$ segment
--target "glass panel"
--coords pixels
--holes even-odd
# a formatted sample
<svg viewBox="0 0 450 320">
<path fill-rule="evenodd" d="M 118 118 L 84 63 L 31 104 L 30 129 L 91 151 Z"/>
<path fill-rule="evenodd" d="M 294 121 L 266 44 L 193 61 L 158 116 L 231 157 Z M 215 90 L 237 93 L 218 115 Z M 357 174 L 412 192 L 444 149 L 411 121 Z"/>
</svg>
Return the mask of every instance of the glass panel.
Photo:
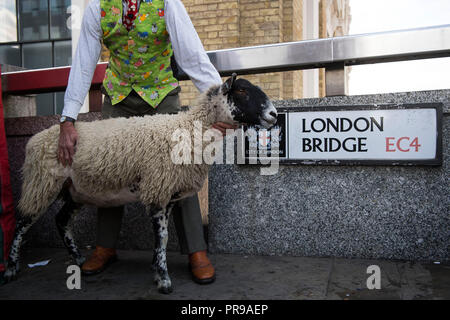
<svg viewBox="0 0 450 320">
<path fill-rule="evenodd" d="M 72 48 L 71 41 L 69 40 L 67 41 L 58 41 L 54 43 L 54 65 L 55 67 L 62 66 L 70 66 L 72 63 L 72 57 L 71 59 L 72 52 Z"/>
<path fill-rule="evenodd" d="M 52 39 L 56 39 L 69 38 L 71 37 L 71 30 L 67 26 L 67 22 L 70 16 L 70 13 L 67 13 L 67 9 L 71 4 L 71 0 L 50 0 L 51 25 L 50 30 L 50 35 Z"/>
<path fill-rule="evenodd" d="M 52 67 L 52 45 L 49 41 L 45 43 L 24 44 L 22 48 L 23 52 L 23 67 L 31 69 L 41 68 Z"/>
<path fill-rule="evenodd" d="M 48 0 L 19 0 L 19 13 L 20 37 L 21 41 L 45 40 L 49 38 L 48 13 Z"/>
<path fill-rule="evenodd" d="M 0 21 L 2 21 L 2 26 L 0 29 L 0 42 L 13 42 L 17 41 L 17 26 L 16 9 L 16 5 L 14 0 L 0 0 Z"/>
<path fill-rule="evenodd" d="M 53 115 L 54 113 L 54 107 L 53 109 L 54 101 L 54 94 L 52 93 L 47 93 L 43 94 L 40 94 L 36 95 L 36 104 L 37 110 L 36 112 L 38 116 Z"/>
<path fill-rule="evenodd" d="M 3 45 L 1 46 L 0 47 L 0 64 L 7 64 L 17 66 L 21 66 L 20 55 L 20 49 L 19 45 Z"/>
<path fill-rule="evenodd" d="M 56 94 L 55 92 L 56 98 L 56 114 L 61 114 L 64 106 L 64 98 L 65 92 L 57 92 Z"/>
</svg>

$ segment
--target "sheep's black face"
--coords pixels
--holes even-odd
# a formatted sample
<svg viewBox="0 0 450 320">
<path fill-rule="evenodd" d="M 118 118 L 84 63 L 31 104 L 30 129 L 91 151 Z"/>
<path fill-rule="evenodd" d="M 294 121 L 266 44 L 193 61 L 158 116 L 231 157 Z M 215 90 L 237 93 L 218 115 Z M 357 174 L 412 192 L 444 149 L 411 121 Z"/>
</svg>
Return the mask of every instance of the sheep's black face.
<svg viewBox="0 0 450 320">
<path fill-rule="evenodd" d="M 249 125 L 258 125 L 267 128 L 273 127 L 277 120 L 277 111 L 265 93 L 257 86 L 244 79 L 236 79 L 236 75 L 235 74 L 222 85 L 224 95 L 227 95 L 228 102 L 233 106 L 231 113 L 235 121 Z"/>
</svg>

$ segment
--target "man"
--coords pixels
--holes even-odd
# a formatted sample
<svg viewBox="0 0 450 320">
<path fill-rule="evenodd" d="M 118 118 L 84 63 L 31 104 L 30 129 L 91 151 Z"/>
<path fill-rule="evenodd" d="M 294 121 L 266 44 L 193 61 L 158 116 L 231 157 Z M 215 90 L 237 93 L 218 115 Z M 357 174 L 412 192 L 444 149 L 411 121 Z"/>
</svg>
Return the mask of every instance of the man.
<svg viewBox="0 0 450 320">
<path fill-rule="evenodd" d="M 221 78 L 210 62 L 208 57 L 185 9 L 180 0 L 93 0 L 88 5 L 83 18 L 80 37 L 74 58 L 65 97 L 65 104 L 61 119 L 58 159 L 64 166 L 71 165 L 78 137 L 74 125 L 79 111 L 89 89 L 94 71 L 101 51 L 101 41 L 105 44 L 111 54 L 102 89 L 105 96 L 102 111 L 103 118 L 139 116 L 158 113 L 175 113 L 179 111 L 179 86 L 170 66 L 173 52 L 178 65 L 187 73 L 199 91 L 204 91 L 212 85 L 221 83 Z M 214 268 L 207 257 L 198 198 L 195 196 L 179 202 L 173 214 L 182 252 L 189 252 L 189 264 L 194 281 L 201 284 L 212 283 L 215 278 Z M 98 208 L 97 245 L 91 256 L 82 266 L 83 273 L 89 275 L 101 272 L 117 258 L 115 249 L 123 215 L 123 208 Z M 223 123 L 218 123 L 213 126 L 224 134 L 230 126 Z"/>
</svg>

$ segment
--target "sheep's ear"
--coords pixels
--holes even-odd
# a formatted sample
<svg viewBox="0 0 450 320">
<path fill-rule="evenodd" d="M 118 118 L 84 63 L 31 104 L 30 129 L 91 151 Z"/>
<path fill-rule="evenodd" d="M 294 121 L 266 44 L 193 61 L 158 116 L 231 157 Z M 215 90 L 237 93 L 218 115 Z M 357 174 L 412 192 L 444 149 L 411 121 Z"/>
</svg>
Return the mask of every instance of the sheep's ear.
<svg viewBox="0 0 450 320">
<path fill-rule="evenodd" d="M 232 88 L 237 76 L 236 72 L 235 74 L 234 72 L 231 77 L 224 82 L 222 86 L 222 91 L 224 95 L 228 94 L 231 89 Z"/>
</svg>

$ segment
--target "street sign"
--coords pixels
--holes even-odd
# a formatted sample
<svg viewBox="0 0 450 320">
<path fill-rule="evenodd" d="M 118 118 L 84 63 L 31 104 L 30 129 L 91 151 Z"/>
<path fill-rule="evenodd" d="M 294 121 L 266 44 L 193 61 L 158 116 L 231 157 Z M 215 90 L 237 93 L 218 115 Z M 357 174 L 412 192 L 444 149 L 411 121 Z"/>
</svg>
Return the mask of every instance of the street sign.
<svg viewBox="0 0 450 320">
<path fill-rule="evenodd" d="M 425 165 L 442 165 L 442 104 L 419 104 L 417 105 L 386 105 L 288 108 L 280 109 L 277 125 L 269 130 L 252 128 L 248 128 L 245 135 L 244 154 L 249 163 L 257 157 L 267 159 L 279 155 L 279 163 L 306 164 L 346 164 Z"/>
</svg>

